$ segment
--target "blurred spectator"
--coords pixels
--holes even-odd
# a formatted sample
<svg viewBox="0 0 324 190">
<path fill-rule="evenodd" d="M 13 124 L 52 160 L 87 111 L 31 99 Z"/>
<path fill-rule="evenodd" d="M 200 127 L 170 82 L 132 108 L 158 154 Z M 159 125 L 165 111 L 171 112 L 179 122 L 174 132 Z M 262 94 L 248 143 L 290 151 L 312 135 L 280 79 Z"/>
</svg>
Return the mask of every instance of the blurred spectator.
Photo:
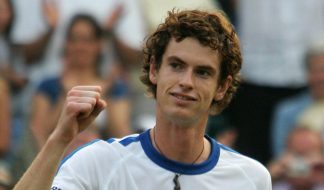
<svg viewBox="0 0 324 190">
<path fill-rule="evenodd" d="M 307 51 L 306 56 L 304 67 L 306 71 L 306 74 L 309 88 L 303 92 L 293 97 L 287 99 L 281 102 L 277 105 L 274 113 L 272 130 L 272 141 L 273 155 L 277 156 L 281 154 L 283 150 L 285 139 L 287 138 L 288 134 L 297 123 L 298 119 L 305 110 L 311 105 L 315 102 L 324 101 L 324 40 L 318 40 L 310 45 Z M 320 118 L 324 118 L 323 116 Z"/>
<path fill-rule="evenodd" d="M 11 98 L 11 102 L 9 104 L 11 108 L 11 114 L 10 116 L 12 132 L 12 142 L 11 151 L 14 151 L 18 144 L 22 132 L 25 125 L 25 115 L 28 110 L 27 102 L 30 102 L 31 86 L 29 81 L 30 73 L 30 69 L 36 65 L 30 65 L 25 61 L 32 57 L 33 50 L 41 51 L 42 49 L 38 48 L 42 42 L 36 41 L 32 43 L 20 44 L 16 44 L 12 38 L 12 34 L 14 30 L 14 24 L 19 13 L 16 12 L 11 0 L 0 0 L 0 72 L 1 76 L 7 80 Z"/>
<path fill-rule="evenodd" d="M 24 43 L 22 44 L 16 41 L 13 37 L 13 33 L 15 33 L 15 25 L 17 18 L 20 14 L 14 11 L 16 10 L 13 4 L 13 0 L 0 0 L 0 8 L 1 12 L 0 17 L 0 46 L 1 50 L 0 57 L 0 71 L 3 76 L 9 81 L 10 86 L 14 93 L 20 93 L 24 88 L 27 84 L 29 80 L 30 67 L 33 67 L 33 65 L 29 65 L 32 61 L 36 53 L 43 52 L 45 48 L 41 48 L 47 43 L 47 39 L 51 35 L 47 34 L 40 40 L 36 40 L 32 42 Z M 55 24 L 55 20 L 51 21 L 49 17 L 47 22 L 51 23 L 51 28 L 53 28 Z"/>
<path fill-rule="evenodd" d="M 274 107 L 279 101 L 296 94 L 305 88 L 306 82 L 304 72 L 304 56 L 307 46 L 311 41 L 324 33 L 324 1 L 312 0 L 308 1 L 300 0 L 246 0 L 242 1 L 237 1 L 237 25 L 242 47 L 244 63 L 242 67 L 242 74 L 243 82 L 236 96 L 229 107 L 230 119 L 238 131 L 237 147 L 239 151 L 260 161 L 265 164 L 271 157 L 271 121 Z"/>
<path fill-rule="evenodd" d="M 63 67 L 62 74 L 56 77 L 50 77 L 41 82 L 37 90 L 33 100 L 33 104 L 32 117 L 30 123 L 32 134 L 35 139 L 31 141 L 29 137 L 25 137 L 27 142 L 23 143 L 22 152 L 27 150 L 33 155 L 25 157 L 33 157 L 44 144 L 56 125 L 59 117 L 60 111 L 64 103 L 65 96 L 68 90 L 77 85 L 99 85 L 103 87 L 109 105 L 107 109 L 106 116 L 101 115 L 107 122 L 100 123 L 97 119 L 92 127 L 84 131 L 72 142 L 67 151 L 70 152 L 81 145 L 98 138 L 102 138 L 101 128 L 110 136 L 119 137 L 127 135 L 131 133 L 129 122 L 129 105 L 127 99 L 127 86 L 120 80 L 117 81 L 113 80 L 108 81 L 100 76 L 99 72 L 101 61 L 103 37 L 103 32 L 93 17 L 82 14 L 73 17 L 67 31 L 65 45 L 63 51 Z M 26 169 L 31 160 L 26 160 L 23 166 L 17 166 L 16 170 L 22 169 Z M 36 146 L 33 154 L 30 146 Z M 15 175 L 24 172 L 23 171 L 15 171 Z"/>
<path fill-rule="evenodd" d="M 277 159 L 271 162 L 268 168 L 272 177 L 274 183 L 273 188 L 275 190 L 315 190 L 324 189 L 324 166 L 323 143 L 321 136 L 317 132 L 306 128 L 300 127 L 292 130 L 287 140 L 287 146 L 285 150 L 281 156 Z"/>
<path fill-rule="evenodd" d="M 32 41 L 46 41 L 49 43 L 42 43 L 43 47 L 38 49 L 46 50 L 34 53 L 34 59 L 41 58 L 42 66 L 36 69 L 33 73 L 35 80 L 47 76 L 53 76 L 61 71 L 61 67 L 58 63 L 61 58 L 61 49 L 63 48 L 64 36 L 66 32 L 67 24 L 73 16 L 79 13 L 85 13 L 93 16 L 100 24 L 104 25 L 106 32 L 111 39 L 110 42 L 114 42 L 113 50 L 107 55 L 107 59 L 112 59 L 115 53 L 126 62 L 129 64 L 133 63 L 138 57 L 142 40 L 145 34 L 144 24 L 141 16 L 137 0 L 68 0 L 32 0 L 26 1 L 14 0 L 18 12 L 17 21 L 13 35 L 15 42 L 20 44 L 29 43 Z M 105 64 L 103 73 L 108 72 Z M 44 15 L 47 19 L 47 23 L 43 21 Z M 33 30 L 28 30 L 28 28 L 33 28 Z"/>
<path fill-rule="evenodd" d="M 0 100 L 0 132 L 0 190 L 5 190 L 10 185 L 11 181 L 11 179 L 9 171 L 9 166 L 8 162 L 6 158 L 8 154 L 10 146 L 10 104 L 10 95 L 8 87 L 5 80 L 3 80 L 0 76 L 0 93 L 1 91 Z"/>
</svg>

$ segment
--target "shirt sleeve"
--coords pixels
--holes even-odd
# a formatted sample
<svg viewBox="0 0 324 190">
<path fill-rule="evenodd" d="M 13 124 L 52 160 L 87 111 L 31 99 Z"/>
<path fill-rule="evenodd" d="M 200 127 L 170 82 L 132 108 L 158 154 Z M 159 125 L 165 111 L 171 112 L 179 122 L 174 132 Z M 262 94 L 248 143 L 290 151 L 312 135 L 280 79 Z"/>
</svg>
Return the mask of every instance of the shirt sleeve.
<svg viewBox="0 0 324 190">
<path fill-rule="evenodd" d="M 98 189 L 92 184 L 96 184 L 96 180 L 92 178 L 94 177 L 93 172 L 94 170 L 92 164 L 94 162 L 90 161 L 94 158 L 90 155 L 93 155 L 86 152 L 92 151 L 91 145 L 95 144 L 98 140 L 95 140 L 78 148 L 63 159 L 55 177 L 52 185 L 51 190 L 63 190 L 74 189 L 83 190 Z"/>
<path fill-rule="evenodd" d="M 64 158 L 59 168 L 55 177 L 52 185 L 51 190 L 89 190 L 106 189 L 108 183 L 107 176 L 111 175 L 112 168 L 115 167 L 114 163 L 118 160 L 118 156 L 112 147 L 106 142 L 98 139 L 91 142 L 80 147 L 74 151 Z"/>
<path fill-rule="evenodd" d="M 110 189 L 108 190 L 118 189 L 112 180 L 117 175 L 119 168 L 123 165 L 118 163 L 122 160 L 121 157 L 120 152 L 117 151 L 116 147 L 112 146 L 111 143 L 101 140 L 97 139 L 80 147 L 74 151 L 64 158 L 59 168 L 52 184 L 51 190 L 87 190 Z"/>
<path fill-rule="evenodd" d="M 125 81 L 121 80 L 117 80 L 112 86 L 112 88 L 108 91 L 107 96 L 108 94 L 108 98 L 114 99 L 114 100 L 127 98 L 129 94 L 129 88 L 126 83 Z"/>
<path fill-rule="evenodd" d="M 50 78 L 41 82 L 37 88 L 36 92 L 37 94 L 41 94 L 47 97 L 50 101 L 52 105 L 56 103 L 57 103 L 59 97 L 63 90 L 59 80 L 59 78 Z"/>
</svg>

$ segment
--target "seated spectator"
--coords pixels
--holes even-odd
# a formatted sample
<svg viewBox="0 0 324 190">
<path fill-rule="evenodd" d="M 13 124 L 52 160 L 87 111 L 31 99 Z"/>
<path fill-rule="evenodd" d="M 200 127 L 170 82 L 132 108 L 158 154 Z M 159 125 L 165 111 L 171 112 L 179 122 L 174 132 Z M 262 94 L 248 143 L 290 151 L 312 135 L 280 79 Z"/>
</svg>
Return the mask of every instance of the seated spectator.
<svg viewBox="0 0 324 190">
<path fill-rule="evenodd" d="M 31 123 L 32 131 L 40 148 L 41 147 L 53 129 L 59 116 L 59 111 L 61 108 L 65 94 L 72 86 L 79 85 L 84 85 L 97 84 L 106 87 L 107 94 L 107 99 L 109 98 L 110 109 L 108 110 L 109 126 L 108 134 L 112 136 L 119 137 L 129 134 L 130 132 L 128 120 L 128 110 L 125 87 L 121 81 L 107 81 L 102 78 L 99 73 L 102 42 L 102 32 L 100 27 L 92 17 L 85 15 L 76 15 L 72 20 L 67 32 L 64 54 L 64 58 L 63 73 L 58 77 L 48 79 L 42 82 L 39 87 L 34 99 L 34 108 Z M 97 135 L 93 135 L 97 137 L 100 137 Z"/>
<path fill-rule="evenodd" d="M 24 145 L 23 151 L 32 149 L 26 145 L 36 146 L 36 153 L 43 146 L 50 134 L 54 129 L 58 120 L 61 108 L 62 108 L 67 91 L 76 85 L 101 85 L 106 93 L 106 99 L 109 104 L 108 111 L 102 117 L 109 120 L 102 123 L 97 120 L 91 127 L 83 132 L 72 142 L 67 151 L 70 152 L 77 147 L 94 139 L 102 137 L 101 128 L 110 136 L 119 137 L 130 134 L 129 119 L 129 105 L 127 99 L 127 86 L 120 80 L 116 81 L 103 79 L 99 73 L 100 65 L 101 61 L 102 39 L 103 34 L 101 28 L 91 16 L 81 14 L 75 16 L 68 27 L 66 38 L 65 47 L 63 51 L 63 70 L 61 75 L 46 79 L 40 83 L 33 100 L 33 108 L 30 122 L 30 126 L 34 139 L 29 139 Z M 25 166 L 19 166 L 26 169 L 31 160 L 28 160 Z M 22 173 L 22 171 L 16 173 Z"/>
<path fill-rule="evenodd" d="M 322 101 L 324 98 L 324 41 L 318 41 L 310 46 L 306 55 L 306 61 L 305 66 L 307 74 L 308 84 L 309 88 L 302 93 L 296 96 L 283 101 L 278 104 L 274 113 L 272 124 L 272 143 L 273 155 L 277 156 L 281 154 L 283 150 L 285 139 L 287 138 L 288 134 L 296 124 L 300 116 L 313 102 Z"/>
<path fill-rule="evenodd" d="M 287 141 L 286 148 L 280 157 L 270 163 L 268 168 L 272 177 L 273 185 L 273 190 L 315 190 L 324 188 L 324 166 L 323 143 L 321 136 L 317 132 L 307 128 L 299 127 L 294 129 L 289 135 Z"/>
<path fill-rule="evenodd" d="M 9 186 L 11 181 L 10 176 L 8 163 L 6 159 L 7 155 L 9 151 L 10 143 L 10 111 L 9 98 L 10 100 L 9 94 L 9 90 L 5 80 L 3 80 L 0 76 L 0 93 L 1 91 L 0 100 L 0 131 L 0 190 L 5 190 Z"/>
</svg>

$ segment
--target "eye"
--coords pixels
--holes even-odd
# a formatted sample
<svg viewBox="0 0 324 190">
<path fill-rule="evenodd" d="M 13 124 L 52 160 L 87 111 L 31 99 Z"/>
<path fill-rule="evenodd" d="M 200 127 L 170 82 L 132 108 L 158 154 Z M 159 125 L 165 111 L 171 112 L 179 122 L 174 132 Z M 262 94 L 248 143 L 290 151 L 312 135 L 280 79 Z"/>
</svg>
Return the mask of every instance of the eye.
<svg viewBox="0 0 324 190">
<path fill-rule="evenodd" d="M 180 63 L 175 62 L 171 62 L 170 65 L 171 66 L 173 70 L 179 70 L 183 67 L 182 66 Z"/>
<path fill-rule="evenodd" d="M 201 77 L 206 78 L 210 76 L 211 76 L 211 74 L 208 70 L 202 69 L 198 69 L 197 71 L 196 69 L 196 74 Z"/>
</svg>

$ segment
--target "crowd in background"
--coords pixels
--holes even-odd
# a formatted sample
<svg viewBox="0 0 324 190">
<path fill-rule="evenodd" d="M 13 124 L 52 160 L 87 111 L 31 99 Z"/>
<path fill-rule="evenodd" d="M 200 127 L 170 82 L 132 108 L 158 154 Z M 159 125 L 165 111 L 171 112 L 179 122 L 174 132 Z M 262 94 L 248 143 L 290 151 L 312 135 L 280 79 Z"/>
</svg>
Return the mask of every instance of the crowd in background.
<svg viewBox="0 0 324 190">
<path fill-rule="evenodd" d="M 79 146 L 98 138 L 120 137 L 152 127 L 155 125 L 154 100 L 144 96 L 145 88 L 140 83 L 139 78 L 141 71 L 142 47 L 146 35 L 154 30 L 166 15 L 168 10 L 183 9 L 223 10 L 239 33 L 243 55 L 242 84 L 229 107 L 220 115 L 210 117 L 207 132 L 221 143 L 261 162 L 269 169 L 275 189 L 281 190 L 324 189 L 324 151 L 323 147 L 324 127 L 324 1 L 312 0 L 178 0 L 0 0 L 0 190 L 10 188 L 27 168 L 50 134 L 55 126 L 63 104 L 66 92 L 74 85 L 101 85 L 108 104 L 107 110 L 101 114 L 91 127 L 80 134 L 69 147 L 67 154 Z"/>
</svg>

